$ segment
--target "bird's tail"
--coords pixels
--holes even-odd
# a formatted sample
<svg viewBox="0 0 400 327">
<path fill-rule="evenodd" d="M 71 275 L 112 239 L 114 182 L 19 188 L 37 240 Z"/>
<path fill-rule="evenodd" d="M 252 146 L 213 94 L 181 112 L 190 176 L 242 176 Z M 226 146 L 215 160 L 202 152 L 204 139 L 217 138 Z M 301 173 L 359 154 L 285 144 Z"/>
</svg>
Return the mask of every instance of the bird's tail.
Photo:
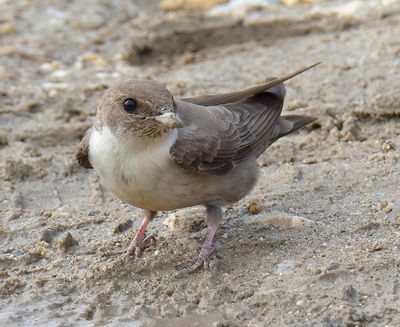
<svg viewBox="0 0 400 327">
<path fill-rule="evenodd" d="M 288 115 L 284 116 L 280 116 L 277 121 L 276 127 L 279 134 L 275 137 L 274 141 L 295 131 L 299 129 L 316 120 L 317 118 L 309 116 L 301 115 Z"/>
</svg>

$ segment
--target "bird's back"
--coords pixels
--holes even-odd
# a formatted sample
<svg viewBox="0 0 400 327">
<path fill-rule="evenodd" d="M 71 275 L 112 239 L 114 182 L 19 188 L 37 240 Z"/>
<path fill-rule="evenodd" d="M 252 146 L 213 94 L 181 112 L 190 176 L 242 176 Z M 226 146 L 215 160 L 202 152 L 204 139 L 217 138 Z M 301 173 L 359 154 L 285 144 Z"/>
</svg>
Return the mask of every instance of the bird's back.
<svg viewBox="0 0 400 327">
<path fill-rule="evenodd" d="M 184 99 L 176 102 L 176 111 L 186 126 L 178 130 L 178 137 L 170 151 L 171 157 L 180 165 L 186 168 L 217 175 L 225 174 L 240 163 L 252 157 L 259 157 L 270 145 L 281 137 L 287 135 L 312 122 L 315 118 L 307 116 L 292 115 L 288 116 L 281 116 L 285 93 L 285 88 L 282 82 L 267 89 L 254 94 L 245 94 L 243 99 L 235 102 L 226 102 L 235 97 L 230 94 L 225 99 L 219 94 L 218 102 L 208 98 L 204 100 L 205 106 L 198 101 L 190 102 Z"/>
</svg>

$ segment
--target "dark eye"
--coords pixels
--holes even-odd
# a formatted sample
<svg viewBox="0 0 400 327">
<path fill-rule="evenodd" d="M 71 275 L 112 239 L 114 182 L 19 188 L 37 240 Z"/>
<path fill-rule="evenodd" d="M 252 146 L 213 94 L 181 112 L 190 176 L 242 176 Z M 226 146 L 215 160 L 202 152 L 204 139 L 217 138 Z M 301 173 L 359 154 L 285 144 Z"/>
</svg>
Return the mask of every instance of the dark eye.
<svg viewBox="0 0 400 327">
<path fill-rule="evenodd" d="M 137 102 L 135 100 L 131 99 L 127 99 L 123 102 L 124 110 L 128 113 L 134 113 L 136 110 L 137 106 Z"/>
</svg>

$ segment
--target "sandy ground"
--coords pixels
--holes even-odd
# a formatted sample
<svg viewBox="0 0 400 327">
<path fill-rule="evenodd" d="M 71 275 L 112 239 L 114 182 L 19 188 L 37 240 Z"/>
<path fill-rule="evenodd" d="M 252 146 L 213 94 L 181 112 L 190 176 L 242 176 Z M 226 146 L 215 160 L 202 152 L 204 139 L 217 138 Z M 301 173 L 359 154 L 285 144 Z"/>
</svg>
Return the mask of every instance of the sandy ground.
<svg viewBox="0 0 400 327">
<path fill-rule="evenodd" d="M 203 18 L 193 13 L 161 13 L 157 1 L 50 1 L 1 1 L 0 6 L 0 326 L 383 326 L 400 326 L 400 38 L 400 1 L 323 1 L 315 5 L 290 8 L 278 5 L 216 17 Z M 112 197 L 101 185 L 95 172 L 81 169 L 73 159 L 73 149 L 94 118 L 97 103 L 105 88 L 121 77 L 130 76 L 160 80 L 177 96 L 229 90 L 260 82 L 267 76 L 284 74 L 317 61 L 323 61 L 322 65 L 288 82 L 285 109 L 319 116 L 318 123 L 271 146 L 260 159 L 260 180 L 253 192 L 239 203 L 225 209 L 225 220 L 217 235 L 216 250 L 209 270 L 186 276 L 177 275 L 176 264 L 199 251 L 206 229 L 201 208 L 162 213 L 149 229 L 159 242 L 140 259 L 117 257 L 106 259 L 100 257 L 102 252 L 125 248 L 141 220 L 141 212 Z M 307 218 L 305 226 L 288 227 L 282 217 Z"/>
</svg>

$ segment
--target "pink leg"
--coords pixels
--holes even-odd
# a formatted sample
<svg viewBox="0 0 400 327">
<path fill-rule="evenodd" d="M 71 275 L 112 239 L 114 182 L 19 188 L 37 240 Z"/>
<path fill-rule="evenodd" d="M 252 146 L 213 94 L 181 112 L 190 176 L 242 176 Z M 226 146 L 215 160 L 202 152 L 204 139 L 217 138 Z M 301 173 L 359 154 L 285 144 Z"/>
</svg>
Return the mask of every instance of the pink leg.
<svg viewBox="0 0 400 327">
<path fill-rule="evenodd" d="M 145 232 L 149 223 L 153 220 L 152 219 L 156 216 L 157 212 L 145 210 L 145 214 L 146 214 L 145 218 L 144 218 L 140 227 L 134 238 L 129 246 L 126 251 L 127 254 L 131 256 L 135 253 L 138 256 L 147 248 L 151 245 L 155 243 L 155 239 L 152 235 L 144 239 Z"/>
<path fill-rule="evenodd" d="M 209 268 L 209 260 L 210 256 L 213 251 L 213 240 L 222 219 L 222 212 L 221 208 L 213 206 L 208 205 L 206 206 L 207 222 L 208 223 L 207 234 L 205 240 L 203 243 L 201 250 L 198 256 L 191 261 L 192 265 L 186 269 L 181 270 L 182 273 L 192 273 L 203 267 L 207 269 Z"/>
<path fill-rule="evenodd" d="M 139 256 L 147 248 L 152 245 L 156 242 L 154 236 L 150 236 L 146 238 L 144 238 L 145 233 L 148 225 L 156 215 L 158 213 L 154 211 L 145 210 L 145 216 L 139 229 L 134 238 L 127 249 L 122 251 L 104 253 L 102 256 L 108 257 L 117 255 L 126 254 L 130 256 L 134 255 Z"/>
</svg>

